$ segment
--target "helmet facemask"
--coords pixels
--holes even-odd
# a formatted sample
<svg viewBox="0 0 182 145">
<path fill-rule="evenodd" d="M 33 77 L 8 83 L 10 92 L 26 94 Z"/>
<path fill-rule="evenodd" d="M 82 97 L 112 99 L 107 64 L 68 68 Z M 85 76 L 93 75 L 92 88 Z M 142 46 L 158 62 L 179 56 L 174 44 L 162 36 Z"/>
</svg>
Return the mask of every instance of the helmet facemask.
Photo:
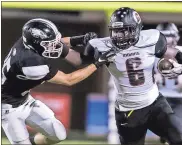
<svg viewBox="0 0 182 145">
<path fill-rule="evenodd" d="M 110 37 L 114 45 L 120 49 L 128 49 L 130 46 L 135 45 L 138 40 L 139 36 L 139 32 L 141 31 L 139 31 L 133 26 L 126 26 L 122 27 L 122 26 L 117 27 L 113 27 L 113 26 L 109 28 L 110 32 Z"/>
<path fill-rule="evenodd" d="M 45 49 L 42 54 L 42 56 L 49 58 L 59 58 L 62 52 L 63 46 L 63 44 L 60 39 L 61 39 L 61 35 L 59 32 L 56 36 L 56 39 L 45 41 L 41 41 L 40 45 Z"/>
</svg>

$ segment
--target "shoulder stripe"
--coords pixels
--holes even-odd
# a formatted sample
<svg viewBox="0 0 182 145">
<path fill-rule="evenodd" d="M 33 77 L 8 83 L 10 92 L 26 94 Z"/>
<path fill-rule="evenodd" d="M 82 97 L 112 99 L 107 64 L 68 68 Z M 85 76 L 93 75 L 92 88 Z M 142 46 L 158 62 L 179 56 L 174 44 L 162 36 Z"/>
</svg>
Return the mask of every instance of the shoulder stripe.
<svg viewBox="0 0 182 145">
<path fill-rule="evenodd" d="M 29 78 L 31 78 L 34 79 L 32 78 L 39 79 L 40 79 L 47 75 L 49 72 L 49 67 L 46 65 L 40 65 L 38 66 L 32 66 L 26 67 L 22 67 L 22 71 L 24 74 L 25 75 Z"/>
</svg>

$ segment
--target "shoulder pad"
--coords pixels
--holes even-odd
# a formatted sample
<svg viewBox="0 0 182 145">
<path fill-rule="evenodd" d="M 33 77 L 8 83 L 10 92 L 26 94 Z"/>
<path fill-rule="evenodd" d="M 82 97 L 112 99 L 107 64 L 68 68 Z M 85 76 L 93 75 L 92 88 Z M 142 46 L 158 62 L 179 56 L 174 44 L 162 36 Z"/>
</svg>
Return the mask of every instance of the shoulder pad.
<svg viewBox="0 0 182 145">
<path fill-rule="evenodd" d="M 160 32 L 156 29 L 151 29 L 147 30 L 144 30 L 140 32 L 140 35 L 138 43 L 134 46 L 138 47 L 146 47 L 151 46 L 156 44 L 159 38 L 160 34 Z"/>
<path fill-rule="evenodd" d="M 98 49 L 100 52 L 104 52 L 109 50 L 113 47 L 111 43 L 110 42 L 110 38 L 109 37 L 106 37 L 102 38 L 98 38 L 90 40 L 89 42 L 93 47 Z"/>
</svg>

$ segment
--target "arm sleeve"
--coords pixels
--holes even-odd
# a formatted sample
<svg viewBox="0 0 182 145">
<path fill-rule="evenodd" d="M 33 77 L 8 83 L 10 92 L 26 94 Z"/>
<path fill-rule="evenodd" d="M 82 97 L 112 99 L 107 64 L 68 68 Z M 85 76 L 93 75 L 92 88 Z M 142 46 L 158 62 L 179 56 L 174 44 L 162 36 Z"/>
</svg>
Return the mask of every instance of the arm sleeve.
<svg viewBox="0 0 182 145">
<path fill-rule="evenodd" d="M 161 33 L 160 32 L 159 38 L 155 46 L 155 56 L 159 58 L 162 58 L 165 53 L 167 49 L 167 42 L 165 36 Z"/>
<path fill-rule="evenodd" d="M 88 64 L 92 63 L 99 58 L 99 57 L 101 53 L 97 50 L 99 49 L 94 48 L 89 42 L 86 46 L 84 51 L 82 55 L 82 52 L 80 55 L 82 60 L 82 64 Z"/>
<path fill-rule="evenodd" d="M 85 47 L 83 54 L 83 55 L 87 56 L 94 57 L 95 52 L 95 48 L 88 42 L 86 46 Z"/>
</svg>

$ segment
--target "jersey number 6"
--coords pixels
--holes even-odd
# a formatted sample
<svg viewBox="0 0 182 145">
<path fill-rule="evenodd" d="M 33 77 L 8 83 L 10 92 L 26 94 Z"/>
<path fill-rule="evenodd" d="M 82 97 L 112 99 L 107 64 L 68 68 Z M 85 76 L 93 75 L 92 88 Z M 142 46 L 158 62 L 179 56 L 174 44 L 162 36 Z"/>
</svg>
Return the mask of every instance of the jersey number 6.
<svg viewBox="0 0 182 145">
<path fill-rule="evenodd" d="M 126 67 L 129 79 L 130 85 L 134 86 L 138 86 L 144 84 L 145 80 L 144 73 L 143 69 L 137 69 L 141 64 L 142 63 L 140 58 L 138 57 L 134 57 L 136 58 L 130 58 L 126 60 Z"/>
</svg>

